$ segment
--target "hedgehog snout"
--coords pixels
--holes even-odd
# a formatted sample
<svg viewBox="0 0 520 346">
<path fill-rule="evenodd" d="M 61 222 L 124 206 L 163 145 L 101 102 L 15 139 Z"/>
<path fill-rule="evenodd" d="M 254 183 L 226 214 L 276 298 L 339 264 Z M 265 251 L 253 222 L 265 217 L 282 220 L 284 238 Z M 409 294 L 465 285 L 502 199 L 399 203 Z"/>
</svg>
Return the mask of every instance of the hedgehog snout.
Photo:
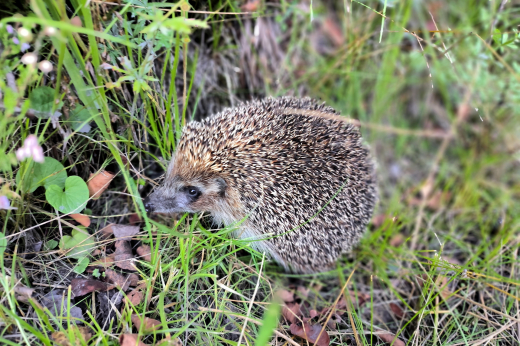
<svg viewBox="0 0 520 346">
<path fill-rule="evenodd" d="M 154 211 L 155 207 L 153 203 L 150 199 L 150 196 L 147 196 L 144 200 L 144 205 L 146 213 L 152 213 Z"/>
</svg>

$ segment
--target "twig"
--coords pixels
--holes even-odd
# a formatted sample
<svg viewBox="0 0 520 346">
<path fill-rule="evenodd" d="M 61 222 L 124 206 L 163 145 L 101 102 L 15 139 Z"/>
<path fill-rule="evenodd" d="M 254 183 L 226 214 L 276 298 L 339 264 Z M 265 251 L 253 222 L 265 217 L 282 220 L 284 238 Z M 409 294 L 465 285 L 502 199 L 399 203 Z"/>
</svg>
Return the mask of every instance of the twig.
<svg viewBox="0 0 520 346">
<path fill-rule="evenodd" d="M 503 326 L 499 329 L 494 332 L 489 334 L 487 337 L 475 342 L 476 343 L 474 343 L 470 345 L 477 346 L 490 341 L 496 336 L 501 333 L 505 330 L 509 328 L 514 324 L 517 323 L 514 321 L 512 321 L 507 324 Z"/>
<path fill-rule="evenodd" d="M 265 253 L 264 251 L 261 264 L 258 277 L 257 284 L 256 284 L 254 292 L 249 303 L 249 309 L 248 307 L 247 317 L 249 318 L 254 301 L 255 298 L 258 291 L 262 271 L 265 259 Z M 243 325 L 240 336 L 238 342 L 238 346 L 240 346 L 244 333 L 247 324 L 247 320 Z"/>
<path fill-rule="evenodd" d="M 352 271 L 343 287 L 342 288 L 334 303 L 326 320 L 323 325 L 317 338 L 316 337 L 316 341 L 319 341 L 321 336 L 324 331 L 325 327 L 330 319 L 334 311 L 334 310 L 343 294 L 353 275 L 356 270 L 357 266 L 352 270 Z M 354 331 L 354 335 L 356 340 L 357 345 L 361 345 L 355 326 L 352 319 L 350 311 L 349 312 L 349 316 L 351 320 L 352 327 Z M 348 301 L 347 303 L 347 309 L 348 307 Z"/>
<path fill-rule="evenodd" d="M 451 140 L 455 135 L 458 127 L 464 118 L 467 106 L 472 94 L 472 86 L 465 91 L 464 99 L 458 109 L 456 120 L 452 124 L 448 134 L 443 140 L 439 148 L 427 178 L 425 184 L 433 185 L 436 174 L 441 161 Z M 411 248 L 412 250 L 416 248 L 419 232 L 425 208 L 431 193 L 431 188 L 430 190 L 422 194 L 418 213 L 416 218 L 414 230 L 412 234 Z M 475 79 L 478 71 L 477 69 L 472 79 Z"/>
</svg>

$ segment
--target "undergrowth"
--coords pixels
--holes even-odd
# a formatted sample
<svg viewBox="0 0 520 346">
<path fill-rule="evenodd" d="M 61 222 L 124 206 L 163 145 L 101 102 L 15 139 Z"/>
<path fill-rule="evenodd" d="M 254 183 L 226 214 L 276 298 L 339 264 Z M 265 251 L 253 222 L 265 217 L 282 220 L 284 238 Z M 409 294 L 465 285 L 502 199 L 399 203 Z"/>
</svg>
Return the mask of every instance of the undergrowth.
<svg viewBox="0 0 520 346">
<path fill-rule="evenodd" d="M 227 1 L 162 3 L 143 0 L 124 0 L 120 2 L 31 0 L 29 9 L 13 4 L 0 20 L 0 172 L 0 209 L 2 233 L 0 237 L 0 343 L 8 345 L 101 345 L 136 344 L 124 335 L 136 335 L 147 345 L 165 340 L 175 345 L 306 344 L 305 340 L 292 335 L 274 292 L 295 294 L 286 307 L 300 304 L 303 315 L 329 335 L 331 344 L 458 345 L 519 345 L 520 336 L 520 282 L 518 252 L 520 237 L 520 64 L 518 60 L 520 6 L 508 1 L 338 1 L 323 3 L 300 1 Z M 283 95 L 319 98 L 358 123 L 378 165 L 379 204 L 371 224 L 360 244 L 330 272 L 310 275 L 286 274 L 243 241 L 231 238 L 232 227 L 215 229 L 206 215 L 148 218 L 141 200 L 158 185 L 185 124 L 252 98 Z M 140 226 L 128 243 L 133 250 L 146 245 L 150 256 L 134 255 L 131 269 L 99 264 L 100 258 L 117 253 L 120 240 L 101 231 L 109 224 Z M 77 294 L 76 279 L 104 282 L 114 268 L 122 275 L 138 274 L 138 280 L 129 285 Z M 95 176 L 113 173 L 98 196 L 89 191 Z M 156 320 L 156 329 L 135 322 L 132 316 Z M 83 227 L 72 214 L 82 214 L 90 221 Z"/>
</svg>

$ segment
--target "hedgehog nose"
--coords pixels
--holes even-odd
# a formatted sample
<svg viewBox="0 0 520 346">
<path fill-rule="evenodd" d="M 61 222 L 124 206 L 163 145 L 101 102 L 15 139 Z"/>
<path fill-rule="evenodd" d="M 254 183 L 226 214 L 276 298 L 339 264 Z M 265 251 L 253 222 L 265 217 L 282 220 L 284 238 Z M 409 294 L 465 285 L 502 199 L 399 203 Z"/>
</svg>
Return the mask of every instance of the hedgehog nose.
<svg viewBox="0 0 520 346">
<path fill-rule="evenodd" d="M 144 202 L 145 211 L 148 213 L 152 213 L 154 210 L 154 204 L 151 202 L 149 197 L 146 197 L 144 201 Z"/>
</svg>

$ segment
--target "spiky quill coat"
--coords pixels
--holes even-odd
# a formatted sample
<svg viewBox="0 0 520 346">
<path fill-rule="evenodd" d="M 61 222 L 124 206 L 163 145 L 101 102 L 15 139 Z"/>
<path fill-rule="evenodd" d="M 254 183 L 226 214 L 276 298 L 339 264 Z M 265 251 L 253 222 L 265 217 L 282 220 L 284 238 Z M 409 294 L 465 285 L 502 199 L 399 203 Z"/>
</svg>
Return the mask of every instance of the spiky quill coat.
<svg viewBox="0 0 520 346">
<path fill-rule="evenodd" d="M 192 122 L 186 126 L 162 187 L 152 194 L 151 200 L 157 203 L 180 191 L 183 186 L 198 184 L 203 194 L 182 211 L 209 211 L 217 223 L 232 225 L 246 219 L 233 234 L 237 237 L 252 240 L 251 245 L 280 263 L 286 270 L 308 273 L 330 269 L 341 254 L 351 249 L 363 233 L 371 217 L 376 200 L 376 188 L 374 167 L 367 148 L 363 145 L 359 130 L 339 116 L 336 110 L 307 98 L 301 99 L 285 97 L 276 99 L 270 98 L 227 109 L 200 122 Z M 168 207 L 157 208 L 168 212 Z"/>
</svg>

